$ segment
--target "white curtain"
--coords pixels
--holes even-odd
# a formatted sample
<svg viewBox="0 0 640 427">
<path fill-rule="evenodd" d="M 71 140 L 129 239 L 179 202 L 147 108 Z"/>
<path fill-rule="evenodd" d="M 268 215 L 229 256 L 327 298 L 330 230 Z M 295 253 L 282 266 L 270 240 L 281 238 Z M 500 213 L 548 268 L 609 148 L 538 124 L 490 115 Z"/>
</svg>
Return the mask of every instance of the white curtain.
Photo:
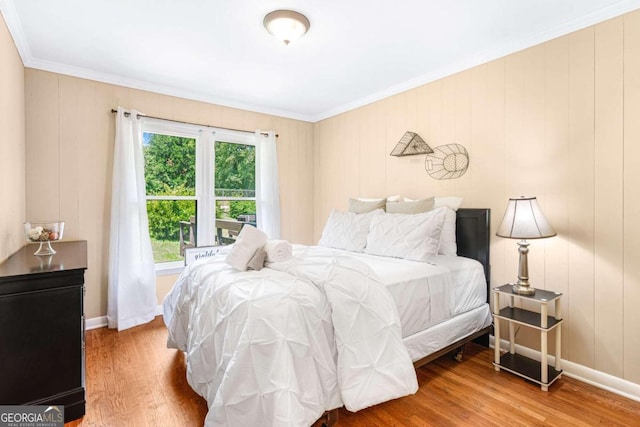
<svg viewBox="0 0 640 427">
<path fill-rule="evenodd" d="M 151 321 L 155 316 L 157 305 L 154 261 L 148 229 L 148 220 L 146 208 L 142 130 L 140 121 L 137 117 L 138 111 L 132 110 L 127 118 L 122 107 L 118 107 L 116 122 L 112 185 L 110 240 L 109 254 L 108 319 L 108 327 L 122 330 Z"/>
<path fill-rule="evenodd" d="M 257 129 L 256 134 L 256 189 L 257 227 L 266 233 L 270 239 L 280 239 L 280 209 L 279 186 L 277 153 L 275 132 L 270 131 L 263 135 L 261 131 Z"/>
</svg>

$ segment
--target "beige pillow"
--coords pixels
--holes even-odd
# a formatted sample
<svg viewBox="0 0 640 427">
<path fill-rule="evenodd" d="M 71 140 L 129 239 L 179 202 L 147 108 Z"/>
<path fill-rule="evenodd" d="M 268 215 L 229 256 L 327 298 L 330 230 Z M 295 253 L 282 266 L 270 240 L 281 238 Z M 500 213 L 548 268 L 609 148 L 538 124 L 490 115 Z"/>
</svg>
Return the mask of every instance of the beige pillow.
<svg viewBox="0 0 640 427">
<path fill-rule="evenodd" d="M 386 203 L 386 210 L 388 213 L 411 214 L 415 214 L 427 212 L 434 208 L 434 196 L 429 198 L 414 201 L 396 202 L 390 202 Z"/>
<path fill-rule="evenodd" d="M 359 214 L 371 212 L 377 209 L 384 209 L 386 202 L 386 198 L 378 199 L 373 199 L 367 200 L 350 198 L 349 201 L 348 212 Z"/>
<path fill-rule="evenodd" d="M 255 253 L 249 262 L 247 266 L 249 270 L 260 271 L 264 266 L 265 261 L 266 257 L 266 251 L 262 248 L 258 248 Z"/>
</svg>

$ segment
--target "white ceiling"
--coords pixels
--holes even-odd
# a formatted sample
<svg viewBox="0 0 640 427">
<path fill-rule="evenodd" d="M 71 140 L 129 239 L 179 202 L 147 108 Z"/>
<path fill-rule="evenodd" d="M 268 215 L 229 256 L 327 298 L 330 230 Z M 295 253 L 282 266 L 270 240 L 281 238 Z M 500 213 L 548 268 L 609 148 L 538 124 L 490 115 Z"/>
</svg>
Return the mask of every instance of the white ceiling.
<svg viewBox="0 0 640 427">
<path fill-rule="evenodd" d="M 365 104 L 629 11 L 640 8 L 639 0 L 297 0 L 0 0 L 0 8 L 15 41 L 25 66 L 187 98 L 310 121 L 316 121 Z M 301 39 L 287 47 L 266 32 L 262 24 L 263 16 L 274 9 L 292 9 L 304 13 L 311 22 L 311 30 Z"/>
</svg>

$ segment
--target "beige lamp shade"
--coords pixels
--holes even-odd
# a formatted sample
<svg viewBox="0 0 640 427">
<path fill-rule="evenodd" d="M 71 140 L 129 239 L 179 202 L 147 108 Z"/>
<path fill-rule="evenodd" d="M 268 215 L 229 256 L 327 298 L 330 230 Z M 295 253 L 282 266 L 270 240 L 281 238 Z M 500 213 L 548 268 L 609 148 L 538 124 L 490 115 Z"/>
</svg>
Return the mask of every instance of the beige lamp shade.
<svg viewBox="0 0 640 427">
<path fill-rule="evenodd" d="M 501 224 L 496 234 L 501 237 L 517 239 L 536 239 L 550 237 L 557 235 L 555 231 L 546 219 L 538 204 L 536 197 L 526 197 L 522 196 L 517 198 L 510 198 Z"/>
</svg>

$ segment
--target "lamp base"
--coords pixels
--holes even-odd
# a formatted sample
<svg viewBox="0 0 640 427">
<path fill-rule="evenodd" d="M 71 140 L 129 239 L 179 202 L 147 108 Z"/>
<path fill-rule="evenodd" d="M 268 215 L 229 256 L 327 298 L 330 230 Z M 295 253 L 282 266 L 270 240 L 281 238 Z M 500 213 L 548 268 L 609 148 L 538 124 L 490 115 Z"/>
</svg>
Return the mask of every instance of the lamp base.
<svg viewBox="0 0 640 427">
<path fill-rule="evenodd" d="M 520 284 L 514 284 L 512 287 L 512 293 L 520 295 L 530 296 L 535 295 L 535 288 L 532 287 L 528 284 L 524 285 Z"/>
</svg>

